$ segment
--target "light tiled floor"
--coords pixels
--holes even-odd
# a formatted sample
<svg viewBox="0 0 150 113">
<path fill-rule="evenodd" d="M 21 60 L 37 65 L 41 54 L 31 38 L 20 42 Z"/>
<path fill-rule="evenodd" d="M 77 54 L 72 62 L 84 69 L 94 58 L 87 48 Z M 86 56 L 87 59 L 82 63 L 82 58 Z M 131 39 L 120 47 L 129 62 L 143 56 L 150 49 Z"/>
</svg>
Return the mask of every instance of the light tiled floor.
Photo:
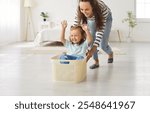
<svg viewBox="0 0 150 113">
<path fill-rule="evenodd" d="M 115 60 L 113 64 L 107 64 L 107 55 L 103 53 L 99 55 L 100 61 L 100 68 L 93 70 L 87 69 L 87 78 L 84 82 L 78 83 L 57 82 L 53 82 L 51 76 L 51 63 L 50 58 L 61 51 L 61 48 L 53 49 L 53 52 L 44 49 L 38 50 L 34 49 L 31 43 L 21 43 L 15 44 L 3 47 L 0 47 L 0 95 L 15 95 L 19 96 L 21 95 L 26 96 L 24 95 L 44 96 L 51 95 L 55 96 L 59 95 L 63 96 L 67 95 L 72 96 L 94 96 L 98 95 L 107 96 L 115 96 L 119 95 L 122 96 L 126 95 L 131 96 L 145 96 L 150 95 L 150 53 L 149 51 L 150 47 L 150 43 L 113 43 L 111 44 L 113 48 L 117 48 L 114 55 Z M 93 60 L 92 59 L 88 62 L 88 66 L 91 65 Z"/>
</svg>

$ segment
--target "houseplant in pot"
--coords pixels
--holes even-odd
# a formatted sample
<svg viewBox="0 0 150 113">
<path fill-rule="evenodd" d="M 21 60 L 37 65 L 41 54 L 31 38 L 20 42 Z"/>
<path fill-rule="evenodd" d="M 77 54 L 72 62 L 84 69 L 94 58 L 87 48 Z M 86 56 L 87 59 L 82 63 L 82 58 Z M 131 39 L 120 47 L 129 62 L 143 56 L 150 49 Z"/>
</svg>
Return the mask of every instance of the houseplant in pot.
<svg viewBox="0 0 150 113">
<path fill-rule="evenodd" d="M 49 17 L 47 12 L 41 12 L 40 16 L 43 17 L 43 21 L 46 21 L 48 18 Z"/>
</svg>

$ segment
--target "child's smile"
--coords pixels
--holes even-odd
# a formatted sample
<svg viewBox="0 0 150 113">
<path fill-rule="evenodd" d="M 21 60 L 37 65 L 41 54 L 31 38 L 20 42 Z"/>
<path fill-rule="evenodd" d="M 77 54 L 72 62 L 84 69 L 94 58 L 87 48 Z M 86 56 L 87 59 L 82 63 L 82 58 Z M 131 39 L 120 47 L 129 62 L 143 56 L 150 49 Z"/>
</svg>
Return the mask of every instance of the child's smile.
<svg viewBox="0 0 150 113">
<path fill-rule="evenodd" d="M 70 33 L 70 38 L 71 42 L 75 43 L 73 44 L 78 44 L 81 40 L 81 34 L 79 30 L 75 29 L 76 30 L 72 30 Z"/>
</svg>

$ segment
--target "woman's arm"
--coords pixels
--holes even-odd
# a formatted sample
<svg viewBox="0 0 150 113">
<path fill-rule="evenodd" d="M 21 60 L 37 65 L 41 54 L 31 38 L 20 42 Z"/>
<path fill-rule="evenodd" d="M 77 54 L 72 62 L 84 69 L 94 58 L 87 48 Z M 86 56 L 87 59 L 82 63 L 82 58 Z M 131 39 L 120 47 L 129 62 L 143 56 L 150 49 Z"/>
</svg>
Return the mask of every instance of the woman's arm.
<svg viewBox="0 0 150 113">
<path fill-rule="evenodd" d="M 61 33 L 61 34 L 60 38 L 62 43 L 64 44 L 66 40 L 65 37 L 65 32 L 67 25 L 67 21 L 65 20 L 64 19 L 61 23 L 62 28 Z"/>
<path fill-rule="evenodd" d="M 88 61 L 92 56 L 97 49 L 97 48 L 98 47 L 93 45 L 92 49 L 88 51 L 86 59 L 86 62 L 88 62 Z"/>
</svg>

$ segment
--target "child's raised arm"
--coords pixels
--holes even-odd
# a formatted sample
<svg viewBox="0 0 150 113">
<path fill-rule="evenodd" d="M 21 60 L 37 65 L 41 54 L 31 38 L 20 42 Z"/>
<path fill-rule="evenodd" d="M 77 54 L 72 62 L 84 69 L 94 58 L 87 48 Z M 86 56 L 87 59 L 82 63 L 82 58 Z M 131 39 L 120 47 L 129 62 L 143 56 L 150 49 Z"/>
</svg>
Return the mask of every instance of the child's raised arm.
<svg viewBox="0 0 150 113">
<path fill-rule="evenodd" d="M 64 19 L 61 23 L 62 31 L 61 29 L 61 34 L 60 38 L 62 43 L 64 44 L 66 40 L 65 37 L 65 32 L 67 25 L 67 21 L 65 20 Z"/>
<path fill-rule="evenodd" d="M 91 33 L 89 31 L 87 24 L 83 24 L 82 27 L 82 28 L 85 32 L 87 36 L 88 37 L 86 37 L 89 45 L 91 45 L 91 44 L 93 40 Z"/>
</svg>

